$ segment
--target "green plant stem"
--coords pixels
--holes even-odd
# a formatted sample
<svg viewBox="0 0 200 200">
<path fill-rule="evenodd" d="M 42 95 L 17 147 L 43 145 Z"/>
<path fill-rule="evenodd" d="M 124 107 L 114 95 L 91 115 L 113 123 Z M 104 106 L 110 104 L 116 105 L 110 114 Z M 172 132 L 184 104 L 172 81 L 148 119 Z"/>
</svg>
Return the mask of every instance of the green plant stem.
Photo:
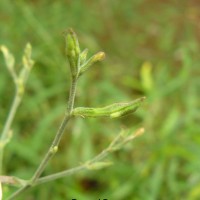
<svg viewBox="0 0 200 200">
<path fill-rule="evenodd" d="M 13 101 L 11 108 L 6 121 L 3 131 L 1 135 L 0 143 L 3 144 L 0 147 L 0 174 L 2 174 L 2 172 L 3 154 L 5 145 L 8 141 L 10 136 L 9 135 L 10 128 L 12 123 L 18 107 L 21 101 L 21 97 L 18 92 L 18 89 L 16 89 L 16 93 L 14 98 Z"/>
<path fill-rule="evenodd" d="M 66 170 L 53 174 L 39 178 L 37 179 L 33 185 L 29 185 L 29 181 L 21 179 L 17 178 L 19 177 L 5 176 L 0 176 L 0 181 L 3 183 L 10 184 L 17 187 L 20 186 L 26 185 L 26 190 L 28 187 L 28 185 L 31 186 L 37 186 L 37 185 L 56 180 L 57 179 L 72 175 L 80 171 L 85 170 L 92 170 L 93 165 L 96 165 L 98 168 L 98 162 L 102 160 L 107 157 L 107 156 L 113 152 L 117 151 L 122 148 L 126 143 L 131 141 L 137 137 L 144 133 L 144 128 L 139 128 L 135 133 L 130 135 L 124 136 L 120 133 L 113 139 L 106 149 L 105 149 L 100 153 L 90 160 L 77 167 L 76 167 Z M 17 192 L 19 193 L 19 191 L 23 191 L 21 189 Z"/>
<path fill-rule="evenodd" d="M 69 97 L 68 104 L 68 108 L 67 112 L 70 114 L 71 114 L 74 106 L 74 103 L 76 91 L 77 82 L 77 78 L 72 78 L 71 84 Z"/>
<path fill-rule="evenodd" d="M 54 151 L 55 148 L 58 148 L 58 146 L 62 137 L 63 134 L 66 126 L 71 117 L 71 115 L 70 115 L 73 109 L 75 97 L 76 89 L 77 80 L 76 79 L 72 79 L 70 90 L 70 92 L 68 104 L 68 110 L 64 117 L 64 118 L 53 141 L 50 148 L 49 149 L 44 158 L 40 164 L 38 168 L 33 176 L 31 180 L 31 184 L 33 184 L 40 176 L 44 170 L 49 161 L 54 155 L 56 152 L 56 150 Z"/>
<path fill-rule="evenodd" d="M 120 134 L 117 135 L 111 142 L 109 146 L 100 153 L 90 160 L 83 164 L 77 167 L 75 167 L 71 169 L 66 170 L 53 174 L 39 178 L 38 178 L 32 186 L 37 186 L 37 185 L 52 181 L 56 180 L 57 179 L 72 175 L 80 171 L 85 170 L 91 170 L 91 166 L 106 158 L 108 155 L 122 148 L 126 143 L 131 141 L 140 135 L 143 134 L 144 130 L 144 128 L 139 128 L 135 133 L 126 137 L 124 137 Z M 18 181 L 23 182 L 27 180 L 21 180 L 17 178 Z M 16 178 L 14 178 L 14 182 L 15 180 Z"/>
<path fill-rule="evenodd" d="M 28 183 L 24 186 L 11 195 L 8 199 L 9 200 L 14 199 L 20 194 L 26 190 L 34 184 L 40 176 L 44 170 L 50 160 L 55 154 L 57 150 L 59 144 L 64 132 L 66 126 L 71 117 L 71 113 L 73 109 L 76 91 L 77 79 L 73 78 L 71 82 L 70 92 L 69 96 L 67 112 L 65 114 L 63 121 L 62 121 L 60 126 L 52 143 L 44 158 L 43 159 L 40 164 L 36 171 Z"/>
<path fill-rule="evenodd" d="M 7 200 L 12 200 L 16 198 L 16 197 L 25 191 L 32 186 L 27 184 L 26 186 L 22 187 L 14 193 L 9 197 L 8 196 Z"/>
<path fill-rule="evenodd" d="M 104 159 L 104 158 L 108 156 L 108 154 L 112 152 L 113 151 L 112 150 L 108 149 L 108 148 L 104 150 L 99 154 L 92 159 L 93 160 L 88 161 L 82 165 L 71 169 L 65 170 L 61 172 L 60 172 L 50 175 L 43 177 L 40 178 L 36 181 L 34 186 L 47 182 L 53 181 L 60 178 L 64 178 L 63 177 L 72 175 L 80 171 L 85 170 L 90 170 L 88 166 L 89 166 L 96 163 L 97 162 Z"/>
<path fill-rule="evenodd" d="M 48 182 L 53 181 L 57 179 L 72 175 L 78 172 L 83 170 L 87 170 L 89 168 L 86 166 L 90 165 L 94 164 L 94 163 L 104 159 L 107 155 L 113 151 L 108 149 L 110 148 L 108 148 L 104 150 L 99 154 L 89 161 L 88 161 L 82 165 L 81 166 L 75 167 L 71 169 L 65 170 L 61 172 L 60 172 L 50 175 L 39 178 L 38 178 L 32 186 L 34 186 Z M 0 176 L 0 178 L 4 179 L 7 178 L 7 183 L 17 186 L 20 186 L 18 185 L 22 183 L 19 183 L 21 182 L 26 182 L 29 183 L 25 180 L 14 177 L 8 177 Z M 18 192 L 18 193 L 20 192 L 21 194 L 22 188 L 20 188 Z M 24 189 L 26 188 L 27 189 L 28 187 L 28 183 L 24 188 Z M 17 182 L 16 179 L 21 181 L 19 182 Z"/>
<path fill-rule="evenodd" d="M 90 160 L 79 166 L 71 169 L 66 170 L 50 175 L 42 177 L 37 179 L 34 183 L 30 184 L 30 181 L 25 180 L 17 178 L 18 177 L 10 177 L 0 176 L 0 179 L 5 183 L 9 183 L 18 186 L 20 183 L 20 185 L 27 184 L 23 187 L 22 187 L 18 190 L 11 196 L 6 200 L 11 200 L 15 198 L 20 194 L 29 188 L 32 187 L 61 178 L 72 175 L 80 171 L 87 170 L 93 170 L 92 166 L 96 164 L 98 165 L 98 162 L 106 158 L 109 154 L 118 150 L 123 147 L 126 143 L 131 141 L 140 135 L 144 132 L 144 128 L 140 128 L 132 135 L 126 137 L 122 137 L 122 135 L 118 134 L 111 142 L 109 146 L 96 156 Z"/>
<path fill-rule="evenodd" d="M 46 154 L 44 158 L 37 169 L 31 180 L 31 183 L 34 183 L 42 173 L 44 170 L 49 161 L 54 155 L 57 152 L 53 150 L 55 149 L 53 148 L 57 148 L 57 147 L 64 132 L 66 126 L 70 118 L 70 117 L 71 116 L 66 114 L 56 135 L 51 145 L 51 146 Z"/>
<path fill-rule="evenodd" d="M 55 148 L 57 149 L 63 134 L 66 126 L 71 117 L 71 113 L 73 109 L 75 97 L 77 81 L 76 79 L 72 79 L 70 90 L 69 100 L 68 103 L 68 111 L 65 115 L 63 120 L 53 141 L 50 148 L 49 149 L 44 158 L 40 164 L 38 168 L 32 178 L 31 181 L 32 184 L 38 179 L 44 170 L 49 161 L 54 155 L 56 152 Z"/>
<path fill-rule="evenodd" d="M 69 176 L 74 174 L 87 168 L 86 167 L 85 165 L 81 165 L 83 166 L 79 166 L 71 169 L 65 170 L 61 172 L 56 173 L 48 176 L 42 177 L 40 178 L 36 181 L 34 186 L 48 182 L 53 181 L 57 179 L 62 178 L 66 176 Z"/>
<path fill-rule="evenodd" d="M 83 164 L 77 167 L 75 167 L 71 169 L 66 170 L 56 173 L 46 176 L 39 178 L 38 178 L 32 186 L 37 186 L 37 185 L 52 181 L 56 180 L 57 179 L 72 175 L 80 171 L 85 170 L 90 170 L 88 166 L 90 166 L 101 160 L 102 160 L 106 157 L 112 152 L 117 150 L 118 149 L 114 148 L 109 147 L 112 145 L 110 145 L 100 153 L 90 160 Z M 25 180 L 14 177 L 9 177 L 8 181 L 6 182 L 10 181 L 10 183 L 17 186 L 22 183 L 19 182 L 25 182 L 29 183 Z M 21 188 L 16 194 L 20 193 L 23 191 L 25 191 Z M 28 184 L 23 188 L 26 189 L 28 188 Z M 5 179 L 5 177 L 2 177 L 2 180 Z M 119 138 L 117 135 L 117 140 Z M 113 140 L 114 142 L 116 139 L 116 138 Z M 15 181 L 18 180 L 18 182 Z"/>
</svg>

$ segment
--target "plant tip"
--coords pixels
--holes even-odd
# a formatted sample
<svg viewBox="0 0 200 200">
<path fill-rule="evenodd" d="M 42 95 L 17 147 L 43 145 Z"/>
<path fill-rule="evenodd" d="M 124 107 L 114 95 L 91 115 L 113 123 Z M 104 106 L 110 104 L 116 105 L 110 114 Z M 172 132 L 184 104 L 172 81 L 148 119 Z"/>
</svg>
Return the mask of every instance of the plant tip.
<svg viewBox="0 0 200 200">
<path fill-rule="evenodd" d="M 138 136 L 142 135 L 145 131 L 146 130 L 142 127 L 143 128 L 139 128 L 134 135 L 137 136 Z"/>
</svg>

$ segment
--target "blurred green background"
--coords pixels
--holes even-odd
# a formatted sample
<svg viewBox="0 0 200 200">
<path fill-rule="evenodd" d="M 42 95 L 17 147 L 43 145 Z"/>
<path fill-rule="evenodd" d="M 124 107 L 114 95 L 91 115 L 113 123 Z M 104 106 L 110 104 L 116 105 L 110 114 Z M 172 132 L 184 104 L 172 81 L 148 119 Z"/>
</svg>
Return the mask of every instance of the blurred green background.
<svg viewBox="0 0 200 200">
<path fill-rule="evenodd" d="M 6 148 L 4 159 L 4 174 L 18 176 L 26 179 L 30 178 L 49 146 L 63 116 L 68 96 L 70 79 L 69 70 L 64 51 L 64 41 L 62 33 L 66 28 L 73 27 L 79 37 L 81 48 L 89 48 L 91 54 L 104 50 L 107 56 L 105 61 L 97 64 L 80 79 L 75 104 L 79 106 L 101 106 L 120 101 L 128 101 L 143 96 L 148 97 L 145 105 L 133 115 L 114 120 L 106 119 L 82 119 L 78 118 L 71 121 L 61 142 L 60 150 L 48 166 L 44 175 L 59 171 L 76 166 L 94 156 L 108 145 L 122 127 L 128 128 L 134 131 L 137 127 L 144 127 L 146 131 L 144 135 L 137 139 L 120 151 L 111 155 L 108 159 L 114 162 L 114 166 L 98 171 L 93 171 L 81 173 L 36 187 L 26 193 L 18 199 L 32 200 L 39 199 L 70 199 L 74 198 L 82 200 L 99 199 L 131 200 L 190 199 L 200 199 L 200 141 L 199 94 L 196 90 L 200 88 L 199 71 L 200 60 L 199 51 L 200 33 L 199 29 L 200 11 L 200 2 L 193 0 L 128 0 L 124 1 L 110 0 L 102 0 L 96 1 L 88 0 L 78 1 L 68 0 L 64 1 L 40 0 L 22 1 L 0 0 L 0 44 L 6 45 L 15 56 L 18 72 L 21 66 L 21 57 L 26 43 L 31 42 L 33 49 L 33 57 L 36 62 L 27 84 L 27 89 L 12 126 L 14 133 L 13 139 Z M 2 130 L 14 93 L 14 85 L 6 68 L 2 53 L 0 59 L 0 130 Z M 15 188 L 4 186 L 4 197 L 13 192 Z"/>
</svg>

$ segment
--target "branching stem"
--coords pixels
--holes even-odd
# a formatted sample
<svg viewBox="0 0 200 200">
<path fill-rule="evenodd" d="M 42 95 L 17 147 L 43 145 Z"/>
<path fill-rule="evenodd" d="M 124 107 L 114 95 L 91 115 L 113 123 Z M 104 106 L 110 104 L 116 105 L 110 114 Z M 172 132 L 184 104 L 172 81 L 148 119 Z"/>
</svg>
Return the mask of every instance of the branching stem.
<svg viewBox="0 0 200 200">
<path fill-rule="evenodd" d="M 24 186 L 11 195 L 8 199 L 9 200 L 15 199 L 17 196 L 35 184 L 35 183 L 41 175 L 46 167 L 48 163 L 55 154 L 57 152 L 58 146 L 62 137 L 66 126 L 71 117 L 71 113 L 73 109 L 76 91 L 77 79 L 73 78 L 72 79 L 71 84 L 69 97 L 68 104 L 67 112 L 65 114 L 63 121 L 62 121 L 60 126 L 50 147 L 45 156 L 41 162 L 39 166 L 34 174 L 28 183 Z"/>
<path fill-rule="evenodd" d="M 0 149 L 0 174 L 2 174 L 2 169 L 3 157 L 3 153 L 5 145 L 9 140 L 10 136 L 9 134 L 10 132 L 10 128 L 14 118 L 15 114 L 20 103 L 22 98 L 19 94 L 18 91 L 18 89 L 16 89 L 16 93 L 14 98 L 13 101 L 11 108 L 6 121 L 5 124 L 3 131 L 1 135 L 0 144 L 1 142 Z"/>
</svg>

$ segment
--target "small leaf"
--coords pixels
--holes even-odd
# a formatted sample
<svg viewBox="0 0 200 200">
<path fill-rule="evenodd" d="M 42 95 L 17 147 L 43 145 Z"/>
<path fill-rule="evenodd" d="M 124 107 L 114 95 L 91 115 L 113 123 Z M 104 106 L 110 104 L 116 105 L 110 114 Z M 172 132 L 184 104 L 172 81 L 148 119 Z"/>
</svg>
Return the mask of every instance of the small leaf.
<svg viewBox="0 0 200 200">
<path fill-rule="evenodd" d="M 128 114 L 135 112 L 141 105 L 142 103 L 145 99 L 145 97 L 143 97 L 127 103 L 119 103 L 111 104 L 111 105 L 100 108 L 95 108 L 79 107 L 74 109 L 72 113 L 75 116 L 80 115 L 78 116 L 87 117 L 108 117 L 115 118 L 127 115 Z"/>
</svg>

